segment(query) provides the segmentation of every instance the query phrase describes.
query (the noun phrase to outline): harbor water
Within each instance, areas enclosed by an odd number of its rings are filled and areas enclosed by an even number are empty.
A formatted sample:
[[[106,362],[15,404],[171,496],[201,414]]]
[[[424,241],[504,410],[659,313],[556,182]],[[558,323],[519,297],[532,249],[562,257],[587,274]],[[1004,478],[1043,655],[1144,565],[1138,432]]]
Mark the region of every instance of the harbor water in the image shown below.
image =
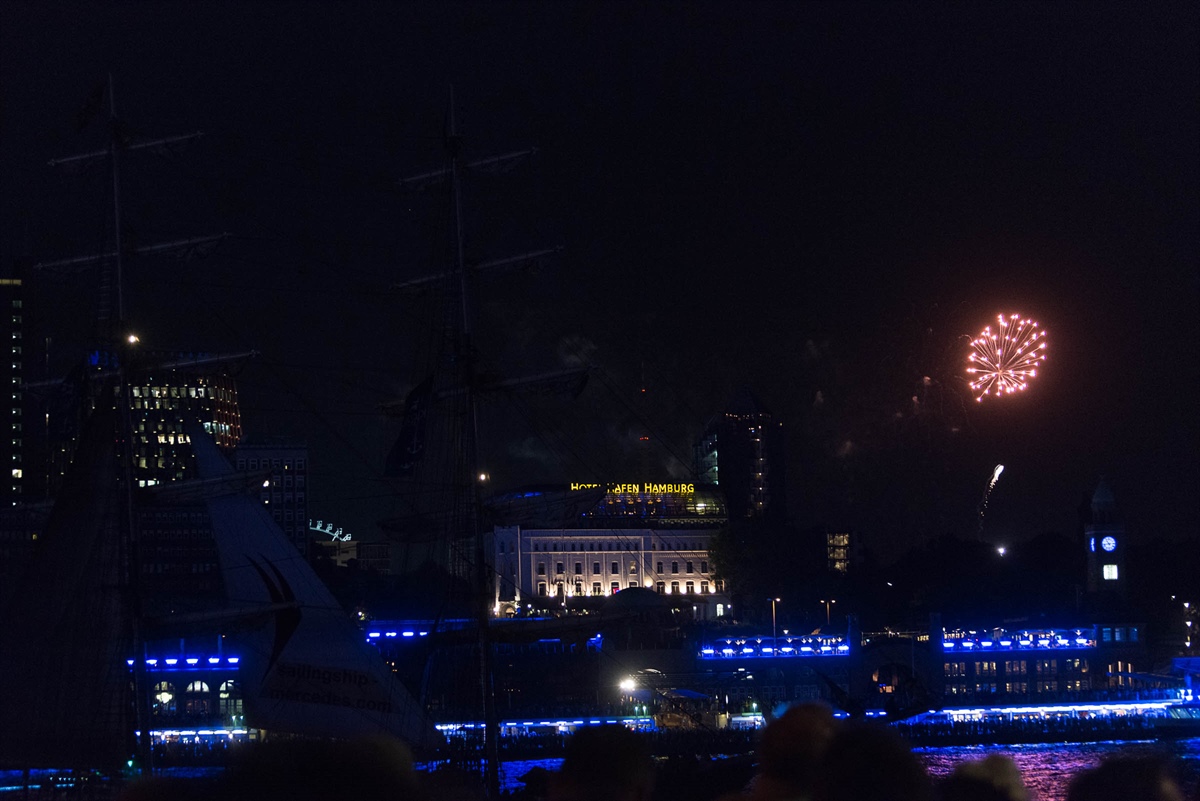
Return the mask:
[[[1103,760],[1116,757],[1161,757],[1169,760],[1187,798],[1195,797],[1200,790],[1200,737],[1190,740],[1036,744],[1001,746],[963,746],[914,749],[934,779],[948,775],[959,763],[981,759],[991,754],[1001,754],[1014,760],[1034,801],[1065,801],[1068,783],[1073,777],[1084,771],[1099,765]],[[502,764],[501,777],[502,790],[516,794],[524,788],[520,778],[537,768],[555,772],[561,764],[561,759],[508,761]],[[669,788],[660,787],[664,797],[670,798]]]
[[[1186,740],[1152,741],[1119,741],[991,746],[916,747],[915,752],[935,779],[946,776],[960,763],[981,759],[994,753],[1010,757],[1019,768],[1026,786],[1031,792],[1031,801],[1065,801],[1067,788],[1072,778],[1110,758],[1159,757],[1168,761],[1187,798],[1200,797],[1200,737]],[[555,772],[561,766],[562,758],[508,760],[500,766],[501,792],[517,799],[530,797],[521,778],[543,771]],[[700,801],[736,790],[737,786],[711,785],[705,789],[713,795],[696,794],[696,786],[676,786],[671,777],[682,775],[664,764],[657,796],[664,801],[682,800]],[[177,767],[163,771],[163,775],[180,779],[211,780],[220,776],[224,769],[213,767]],[[0,796],[20,797],[22,774],[14,771],[0,771]],[[729,759],[731,769],[737,762],[738,770],[725,771],[733,778],[742,770],[747,778],[751,770],[742,757],[733,757]],[[51,772],[35,771],[31,778],[45,788],[54,785],[48,780]],[[723,772],[720,765],[721,757],[713,757],[709,765],[715,775]],[[61,788],[64,797],[81,797],[78,791],[72,796],[67,788]],[[82,797],[109,798],[102,793]],[[679,795],[671,795],[674,786]]]

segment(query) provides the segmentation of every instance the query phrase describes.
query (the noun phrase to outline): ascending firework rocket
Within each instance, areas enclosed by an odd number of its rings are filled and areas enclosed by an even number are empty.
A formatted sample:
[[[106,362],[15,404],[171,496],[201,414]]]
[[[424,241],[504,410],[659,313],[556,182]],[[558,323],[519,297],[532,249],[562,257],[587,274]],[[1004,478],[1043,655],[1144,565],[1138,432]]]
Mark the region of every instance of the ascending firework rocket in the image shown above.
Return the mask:
[[[978,534],[980,539],[982,539],[982,535],[984,518],[990,494],[1004,469],[1004,465],[998,463],[995,467],[983,494],[978,510],[979,522]]]

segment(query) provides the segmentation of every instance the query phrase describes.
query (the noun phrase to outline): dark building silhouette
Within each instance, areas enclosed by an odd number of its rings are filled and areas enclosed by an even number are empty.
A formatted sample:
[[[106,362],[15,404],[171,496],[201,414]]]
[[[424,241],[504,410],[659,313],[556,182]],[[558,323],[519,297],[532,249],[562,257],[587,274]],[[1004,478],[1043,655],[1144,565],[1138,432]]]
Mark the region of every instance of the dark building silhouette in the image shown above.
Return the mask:
[[[736,392],[725,410],[710,420],[695,449],[697,482],[719,486],[725,495],[730,519],[755,518],[777,522],[786,521],[786,445],[784,427],[746,386]]]
[[[315,537],[310,528],[307,499],[308,463],[308,447],[301,443],[279,441],[271,443],[263,442],[243,443],[238,446],[233,461],[239,471],[270,473],[258,493],[260,499],[271,513],[272,517],[299,552],[307,557],[310,553],[310,541]],[[324,541],[331,539],[323,533],[315,536]]]
[[[0,278],[0,303],[4,310],[0,318],[0,335],[3,339],[7,351],[3,371],[8,402],[6,406],[6,435],[0,443],[0,451],[7,473],[3,491],[8,506],[16,506],[24,501],[26,480],[24,458],[24,447],[25,441],[23,391],[24,376],[22,279],[17,278]]]
[[[1084,511],[1084,545],[1086,549],[1087,569],[1087,592],[1098,600],[1125,601],[1128,580],[1125,571],[1125,554],[1128,547],[1124,525],[1120,515],[1112,492],[1105,480],[1101,478],[1092,496],[1091,503]]]

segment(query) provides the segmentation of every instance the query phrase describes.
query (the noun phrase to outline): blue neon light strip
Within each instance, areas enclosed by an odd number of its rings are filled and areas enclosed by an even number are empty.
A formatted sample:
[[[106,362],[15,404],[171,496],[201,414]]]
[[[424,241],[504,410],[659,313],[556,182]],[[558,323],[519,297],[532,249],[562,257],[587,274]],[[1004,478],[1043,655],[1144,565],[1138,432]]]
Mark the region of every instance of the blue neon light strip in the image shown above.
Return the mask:
[[[839,637],[805,637],[790,637],[772,642],[772,638],[729,639],[710,644],[706,644],[699,650],[699,658],[704,659],[790,658],[824,656],[847,656],[851,647]]]
[[[174,657],[161,659],[154,657],[145,658],[144,662],[149,672],[193,672],[203,670],[237,670],[241,660],[238,656],[212,656],[204,658],[194,657],[187,657],[182,660],[185,664],[180,666],[180,659]],[[131,669],[135,664],[135,659],[126,659],[126,663]]]
[[[1065,638],[1033,640],[1025,639],[1016,641],[1008,640],[995,641],[991,640],[982,641],[965,639],[943,641],[943,648],[947,651],[958,649],[979,652],[1043,651],[1090,649],[1097,648],[1096,642],[1089,638],[1080,637],[1070,640]]]
[[[1142,701],[1112,702],[1096,702],[1069,704],[1023,705],[980,707],[944,708],[940,710],[929,710],[928,715],[944,715],[955,719],[966,718],[977,718],[987,715],[999,715],[1016,714],[1020,715],[1039,714],[1060,714],[1086,712],[1098,715],[1141,713],[1152,711],[1160,712],[1179,702],[1175,700],[1146,700]]]
[[[549,727],[559,728],[574,726],[611,724],[619,724],[642,726],[654,726],[654,718],[645,716],[632,716],[630,717],[610,717],[598,719],[589,718],[584,719],[522,720],[509,720],[500,722],[499,726],[502,730],[508,728],[526,728]],[[458,723],[441,723],[435,724],[435,728],[444,733],[462,730],[484,729],[484,723],[473,721]]]

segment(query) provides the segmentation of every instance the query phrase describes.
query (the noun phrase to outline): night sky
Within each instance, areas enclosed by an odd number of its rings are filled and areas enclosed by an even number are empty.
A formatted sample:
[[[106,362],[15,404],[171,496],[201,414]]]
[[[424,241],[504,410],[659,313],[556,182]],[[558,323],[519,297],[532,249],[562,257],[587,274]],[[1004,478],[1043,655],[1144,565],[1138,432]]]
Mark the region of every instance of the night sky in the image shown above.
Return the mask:
[[[483,461],[499,488],[534,482],[685,478],[699,428],[744,383],[788,426],[791,516],[798,524],[856,527],[885,555],[938,533],[976,534],[978,503],[995,464],[1007,465],[987,507],[986,538],[1013,543],[1047,530],[1074,534],[1080,500],[1106,475],[1134,535],[1198,538],[1200,282],[1197,275],[1198,23],[1194,4],[1046,4],[225,3],[4,3],[0,7],[0,270],[99,250],[109,243],[107,172],[51,169],[46,160],[103,146],[102,121],[76,128],[91,91],[113,73],[119,117],[136,138],[205,131],[202,141],[167,158],[129,155],[121,178],[126,226],[138,244],[224,231],[235,235],[203,261],[135,260],[127,265],[130,316],[145,342],[164,349],[261,351],[239,376],[248,435],[301,437],[312,449],[311,513],[366,537],[396,503],[380,473],[399,426],[378,411],[420,381],[418,345],[429,318],[388,286],[438,270],[446,232],[433,195],[397,191],[395,180],[443,165],[441,137],[451,83],[469,159],[536,145],[539,157],[508,175],[474,177],[465,188],[467,257],[485,260],[552,245],[565,250],[541,268],[481,282],[475,323],[486,368],[509,377],[592,359],[600,368],[580,398],[504,399],[481,414]],[[1025,395],[976,404],[965,385],[966,342],[1004,311],[1034,316],[1049,333],[1049,362]],[[61,371],[83,351],[92,307],[87,273],[65,278],[29,276],[29,364],[40,363],[40,338],[54,337],[47,372]]]

